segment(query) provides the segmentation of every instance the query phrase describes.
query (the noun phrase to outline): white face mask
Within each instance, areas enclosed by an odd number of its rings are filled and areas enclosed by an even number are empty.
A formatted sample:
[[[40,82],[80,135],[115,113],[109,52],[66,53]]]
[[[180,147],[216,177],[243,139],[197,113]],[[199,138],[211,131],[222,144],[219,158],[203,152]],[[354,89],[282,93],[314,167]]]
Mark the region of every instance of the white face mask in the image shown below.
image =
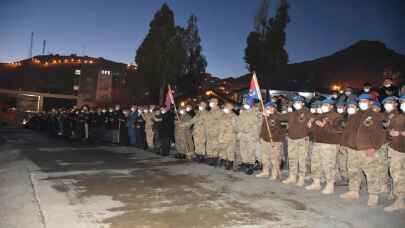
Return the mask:
[[[116,107],[115,109],[116,111],[120,110],[120,107]]]
[[[184,110],[180,110],[179,112],[182,116],[183,114],[184,116],[185,112]]]
[[[145,113],[147,113],[150,112],[146,109],[142,111]]]
[[[137,110],[135,108],[131,108],[131,111],[134,112]]]
[[[165,114],[166,112],[167,111],[163,110],[162,109],[161,114]]]
[[[212,102],[211,102],[210,101],[209,106],[212,108],[216,106],[216,104]]]
[[[352,108],[348,108],[347,111],[347,113],[350,115],[352,115],[356,113],[356,109],[351,107]]]
[[[315,112],[316,114],[316,109],[315,108],[311,108],[310,111],[310,112],[314,114]]]
[[[108,111],[104,109],[103,108],[102,113],[106,113]]]
[[[301,110],[302,108],[302,104],[298,103],[294,103],[293,106],[296,110]]]
[[[334,99],[338,98],[338,95],[337,94],[333,94],[332,97]]]
[[[288,107],[287,112],[293,112],[293,109],[290,107]]]
[[[113,109],[110,109],[109,112],[113,112]]]
[[[400,105],[400,109],[404,112],[405,112],[405,103],[403,103]]]
[[[367,103],[362,102],[360,103],[359,104],[359,108],[364,111],[368,109],[369,107]]]
[[[341,114],[342,112],[343,114],[345,110],[343,109],[345,108],[337,108],[337,112]]]
[[[199,106],[199,111],[203,111],[205,108],[203,106]]]
[[[243,107],[245,110],[249,110],[250,109],[250,105],[246,104],[244,104]]]
[[[370,92],[370,88],[364,88],[364,92],[366,92],[366,93]]]
[[[193,109],[189,107],[185,109],[187,110],[185,111],[189,112]]]
[[[153,109],[148,110],[152,113],[153,111]]]
[[[329,112],[329,107],[325,106],[322,106],[321,109],[323,113],[325,113]]]
[[[390,112],[394,110],[395,106],[392,104],[386,104],[385,103],[384,108],[386,111],[386,112]]]
[[[226,108],[222,110],[225,111],[223,112],[227,114],[230,113],[230,110]]]
[[[391,84],[385,84],[384,86],[387,88],[391,87]]]

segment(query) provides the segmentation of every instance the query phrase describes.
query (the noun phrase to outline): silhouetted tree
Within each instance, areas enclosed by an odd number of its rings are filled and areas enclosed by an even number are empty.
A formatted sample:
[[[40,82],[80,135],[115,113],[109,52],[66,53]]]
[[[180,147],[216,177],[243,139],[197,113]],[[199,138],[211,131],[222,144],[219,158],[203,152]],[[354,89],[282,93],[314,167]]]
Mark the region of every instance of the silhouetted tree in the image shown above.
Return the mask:
[[[202,79],[202,75],[206,72],[207,62],[205,56],[202,54],[201,39],[199,35],[197,24],[197,18],[195,15],[191,15],[189,19],[186,27],[183,33],[183,45],[185,49],[186,55],[185,72],[185,76],[179,82],[179,89],[184,95],[191,96],[195,95],[197,91]]]
[[[288,54],[285,49],[286,39],[286,34],[285,30],[287,25],[289,22],[288,10],[289,6],[288,5],[287,0],[281,0],[280,4],[275,17],[269,20],[269,28],[266,34],[266,43],[265,47],[266,53],[266,65],[267,67],[265,72],[268,74],[274,71],[278,66],[288,64]]]
[[[157,13],[156,11],[153,19],[150,24],[149,32],[138,49],[136,54],[135,61],[138,66],[138,73],[139,77],[144,77],[148,86],[150,96],[152,101],[161,103],[163,100],[163,95],[168,83],[172,83],[174,82],[184,75],[184,66],[186,55],[182,40],[183,29],[175,26],[174,15],[172,11],[165,2]]]
[[[258,75],[259,78],[264,78],[265,75],[269,75],[276,70],[278,66],[283,65],[288,63],[288,54],[284,47],[286,42],[286,35],[285,31],[286,27],[289,22],[288,9],[289,8],[287,0],[280,0],[280,3],[274,18],[267,16],[268,5],[268,1],[263,1],[255,18],[255,31],[250,32],[247,38],[247,45],[244,58],[250,72],[255,71]],[[265,18],[268,19],[266,23],[262,22]]]
[[[254,19],[254,31],[257,33],[261,34],[263,37],[265,33],[266,33],[268,25],[268,20],[269,0],[262,0],[261,4],[257,13]]]

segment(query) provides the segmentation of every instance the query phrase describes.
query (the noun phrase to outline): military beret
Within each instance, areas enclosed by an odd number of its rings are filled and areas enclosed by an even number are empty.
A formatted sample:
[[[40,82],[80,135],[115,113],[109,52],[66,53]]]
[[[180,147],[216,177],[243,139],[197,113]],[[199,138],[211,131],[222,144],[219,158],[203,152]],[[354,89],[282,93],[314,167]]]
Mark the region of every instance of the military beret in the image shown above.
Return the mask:
[[[274,103],[270,101],[265,104],[265,108],[270,108],[271,107],[276,108],[277,105]]]
[[[338,107],[346,106],[346,102],[345,102],[341,100],[337,102],[336,105]]]
[[[292,102],[305,102],[305,98],[302,96],[296,95],[298,96],[294,96],[292,100],[294,101]]]
[[[333,99],[327,98],[328,99],[324,99],[322,102],[322,104],[326,104],[333,105],[336,103]]]
[[[320,106],[321,102],[320,100],[316,100],[312,102],[310,106],[312,108],[316,108]]]
[[[388,96],[390,97],[386,97],[382,102],[382,104],[384,104],[390,102],[397,102],[398,98],[394,96]]]
[[[357,107],[357,100],[355,99],[350,99],[346,101],[346,105],[348,106],[351,105],[356,105]]]
[[[372,98],[368,93],[364,93],[360,95],[359,94],[358,100],[372,100]]]
[[[375,107],[381,108],[381,106],[380,102],[377,101],[373,101],[372,106]]]

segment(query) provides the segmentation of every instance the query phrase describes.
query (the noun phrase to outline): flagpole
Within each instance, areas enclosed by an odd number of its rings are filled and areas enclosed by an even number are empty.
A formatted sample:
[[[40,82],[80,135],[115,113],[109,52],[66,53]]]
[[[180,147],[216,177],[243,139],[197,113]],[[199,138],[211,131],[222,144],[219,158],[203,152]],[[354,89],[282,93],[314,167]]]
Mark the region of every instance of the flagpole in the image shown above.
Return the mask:
[[[258,93],[259,99],[262,107],[262,111],[264,115],[265,109],[263,101],[261,94],[260,88],[258,82],[256,75],[256,73],[253,73],[253,75],[254,79],[253,79],[257,87],[259,94]],[[272,134],[271,133],[267,118],[267,116],[263,115],[264,117],[265,122],[267,130],[269,135],[271,145],[272,144],[273,144]]]
[[[171,98],[172,102],[174,106],[174,110],[177,118],[179,121],[181,120],[178,114],[176,105],[174,99],[171,88],[170,84],[168,84],[168,88]]]
[[[178,114],[176,105],[174,99],[170,84],[168,84],[168,88],[171,98],[171,100],[174,106],[174,110],[176,114],[178,121],[181,121],[180,116]],[[186,146],[186,150],[187,154],[190,154],[190,149],[187,147],[189,147],[188,143]]]

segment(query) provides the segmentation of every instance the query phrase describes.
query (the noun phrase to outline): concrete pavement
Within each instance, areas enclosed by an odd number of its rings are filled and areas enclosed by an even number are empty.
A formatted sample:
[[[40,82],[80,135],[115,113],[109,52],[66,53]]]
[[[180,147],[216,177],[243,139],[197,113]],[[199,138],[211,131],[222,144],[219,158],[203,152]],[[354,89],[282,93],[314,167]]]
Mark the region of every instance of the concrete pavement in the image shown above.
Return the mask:
[[[29,197],[19,199],[24,202],[31,202],[27,215],[31,215],[32,224],[40,225],[31,227],[110,227],[114,228],[151,227],[172,227],[176,228],[189,227],[366,227],[405,227],[405,212],[388,214],[381,209],[388,203],[384,198],[376,208],[367,208],[365,192],[358,202],[348,202],[339,198],[338,194],[345,191],[345,187],[338,187],[338,193],[326,196],[316,192],[310,192],[298,187],[284,185],[280,183],[215,168],[200,164],[178,161],[172,158],[164,158],[148,152],[126,147],[90,145],[63,141],[28,132],[5,133],[0,131],[7,140],[7,150],[19,150],[25,159],[13,162],[26,163],[22,167],[9,162],[0,166],[0,171],[0,180],[10,179],[25,180],[21,189],[26,189]],[[17,197],[5,194],[12,189],[5,189],[1,181],[0,199],[18,204]],[[4,207],[2,203],[0,207],[3,217],[13,212],[12,207]],[[0,222],[0,227],[24,227],[22,226],[6,226],[13,222],[5,223]],[[18,184],[9,181],[8,187]],[[32,167],[22,172],[24,166]],[[31,187],[28,181],[32,181]]]

